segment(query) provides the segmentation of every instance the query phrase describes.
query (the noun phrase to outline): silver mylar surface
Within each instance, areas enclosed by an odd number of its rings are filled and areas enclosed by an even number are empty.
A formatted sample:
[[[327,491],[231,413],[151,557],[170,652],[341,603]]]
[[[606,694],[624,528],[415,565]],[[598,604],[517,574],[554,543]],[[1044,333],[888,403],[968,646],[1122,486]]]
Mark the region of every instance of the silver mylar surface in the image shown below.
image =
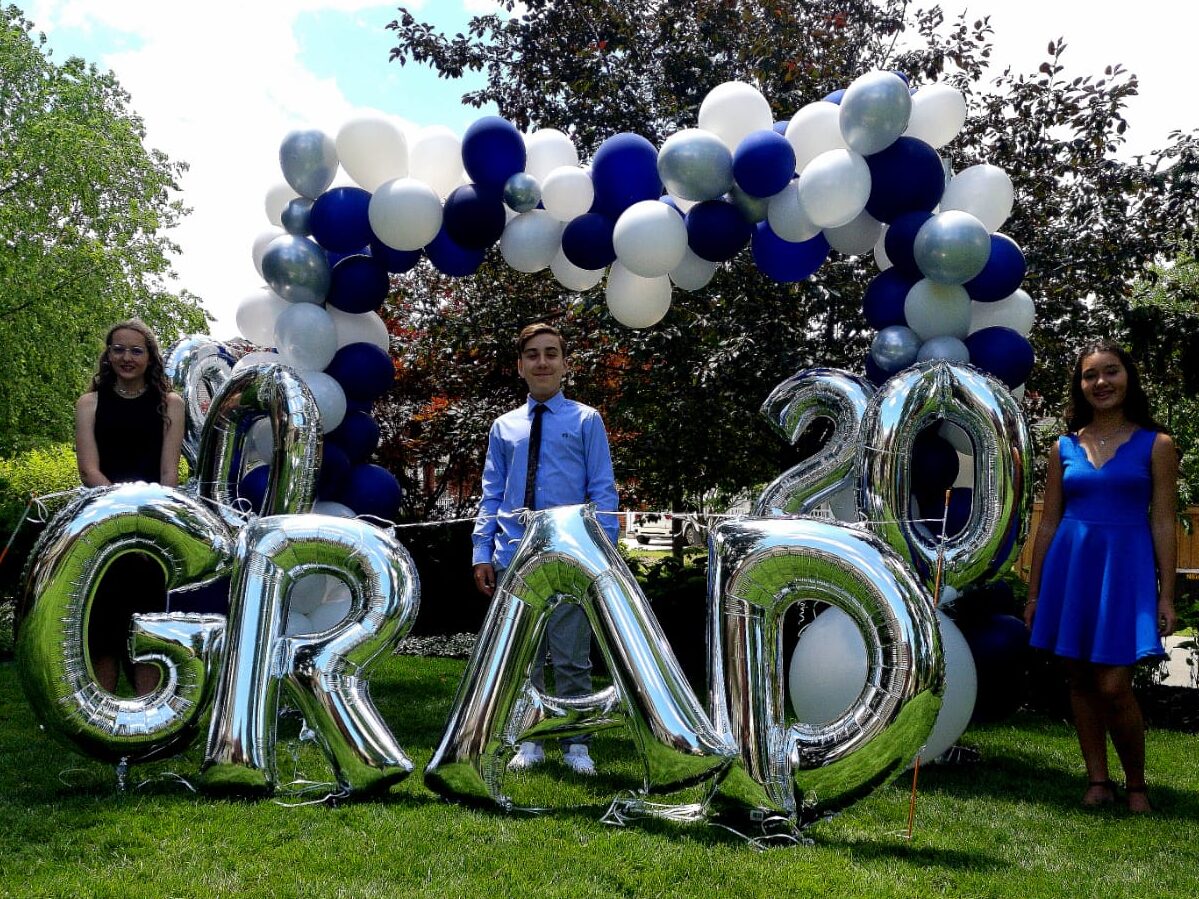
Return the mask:
[[[818,504],[845,490],[854,491],[856,487],[855,457],[864,416],[875,388],[865,379],[836,369],[812,368],[800,371],[775,387],[763,404],[760,411],[782,437],[794,445],[817,418],[830,418],[834,425],[834,432],[818,453],[791,468],[766,487],[754,506],[754,516],[808,513]]]
[[[732,158],[730,151],[715,134],[699,129],[685,129],[670,136],[662,145],[657,162],[658,173],[664,185],[672,195],[686,200],[701,201],[718,198],[728,192],[733,185]]]
[[[281,143],[279,152],[280,166],[286,182],[301,196],[314,200],[329,187],[335,177],[339,162],[334,141],[331,137],[316,129],[298,129],[288,133]]]
[[[541,200],[541,187],[536,178],[526,172],[519,172],[510,176],[505,183],[503,190],[503,198],[508,207],[519,214],[533,210]]]
[[[242,457],[250,427],[259,417],[266,416],[271,422],[274,445],[263,515],[306,513],[311,510],[322,456],[323,439],[316,402],[306,384],[289,368],[276,362],[249,366],[230,377],[213,400],[203,426],[196,476],[201,496],[228,507],[235,501]]]
[[[222,343],[204,335],[184,336],[172,345],[165,358],[165,371],[175,391],[181,395],[185,405],[185,430],[183,444],[183,454],[192,470],[197,467],[203,425],[211,402],[228,379],[235,361],[233,353]]]
[[[863,797],[906,768],[928,738],[940,707],[944,672],[939,633],[931,601],[898,556],[870,533],[813,518],[774,518],[729,520],[712,529],[709,544],[709,711],[716,727],[731,733],[741,748],[741,761],[721,783],[714,811],[752,808],[806,819],[835,812]],[[782,627],[787,609],[800,600],[822,600],[846,611],[861,629],[868,653],[867,683],[857,700],[838,718],[822,724],[786,724],[785,693],[787,678],[782,651]]]
[[[207,701],[224,623],[223,615],[135,614],[130,643],[134,660],[159,666],[162,676],[159,688],[144,696],[120,699],[97,683],[87,651],[87,621],[106,610],[92,607],[96,588],[112,561],[127,553],[140,552],[156,560],[165,570],[167,590],[197,586],[229,573],[233,540],[224,523],[204,505],[169,487],[139,482],[85,491],[52,521],[34,548],[26,585],[28,610],[21,623],[16,649],[18,673],[35,715],[52,734],[79,752],[105,760],[142,760],[184,746],[192,738],[198,717]]]
[[[407,633],[416,617],[419,603],[419,579],[407,550],[382,530],[357,520],[318,515],[264,517],[248,524],[238,536],[225,652],[210,725],[202,781],[206,789],[219,792],[270,792],[276,785],[275,761],[276,721],[281,685],[317,736],[340,786],[348,793],[382,792],[411,772],[413,766],[370,699],[368,673],[373,663]],[[351,597],[350,610],[342,621],[326,631],[308,635],[284,636],[290,590],[296,581],[312,573],[329,574],[345,582]]]
[[[314,241],[290,233],[275,238],[267,247],[262,256],[262,274],[272,291],[289,302],[323,304],[331,282],[331,271],[326,254]]]
[[[944,569],[941,584],[959,590],[975,581],[996,577],[1008,567],[1018,551],[1031,498],[1029,480],[1031,445],[1028,429],[1016,401],[1000,382],[971,367],[942,360],[915,366],[889,379],[874,397],[867,419],[858,463],[860,504],[871,528],[907,561],[927,588],[933,587],[940,540],[939,526],[921,527],[914,521],[909,507],[912,488],[910,465],[913,442],[923,428],[943,420],[959,426],[972,441],[974,461],[974,486],[971,512],[964,530],[948,537],[943,545]]]
[[[645,769],[645,790],[667,790],[719,775],[737,754],[729,738],[715,730],[689,685],[641,589],[597,523],[593,506],[567,506],[527,513],[525,536],[496,590],[487,617],[454,702],[442,739],[425,772],[425,784],[441,795],[470,803],[512,807],[500,784],[508,755],[517,741],[582,734],[627,722],[637,743]],[[589,696],[567,699],[545,695],[532,686],[530,676],[538,645],[551,612],[558,602],[575,602],[584,607],[614,682],[612,687]]]

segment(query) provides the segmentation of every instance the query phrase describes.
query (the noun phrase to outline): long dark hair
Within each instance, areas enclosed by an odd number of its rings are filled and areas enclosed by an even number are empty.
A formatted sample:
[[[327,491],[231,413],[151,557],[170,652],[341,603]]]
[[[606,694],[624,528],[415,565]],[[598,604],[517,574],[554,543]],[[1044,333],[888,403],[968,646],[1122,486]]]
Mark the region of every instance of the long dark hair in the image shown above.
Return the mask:
[[[1127,373],[1127,389],[1122,410],[1124,415],[1130,422],[1151,431],[1168,432],[1166,428],[1154,419],[1150,411],[1149,399],[1143,387],[1137,365],[1127,351],[1119,344],[1110,340],[1099,340],[1084,346],[1077,357],[1071,377],[1069,403],[1066,411],[1067,431],[1074,434],[1093,421],[1094,410],[1083,394],[1082,387],[1083,362],[1086,358],[1097,353],[1108,353],[1117,357]]]
[[[96,371],[91,379],[91,392],[112,388],[118,380],[109,358],[109,351],[115,332],[119,330],[132,330],[144,337],[147,350],[147,365],[145,373],[146,389],[156,398],[156,407],[164,422],[164,426],[169,424],[169,417],[166,406],[166,398],[172,391],[171,384],[165,373],[165,364],[156,337],[151,329],[139,319],[134,318],[118,322],[108,330],[105,340],[105,346],[99,358]]]

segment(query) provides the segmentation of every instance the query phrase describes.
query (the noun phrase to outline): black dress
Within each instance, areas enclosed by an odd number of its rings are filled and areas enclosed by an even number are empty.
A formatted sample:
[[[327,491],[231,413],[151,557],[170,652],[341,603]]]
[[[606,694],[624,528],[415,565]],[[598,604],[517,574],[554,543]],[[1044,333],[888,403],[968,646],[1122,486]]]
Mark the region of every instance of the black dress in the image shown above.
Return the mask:
[[[98,390],[94,431],[101,473],[112,483],[135,481],[160,482],[164,421],[158,409],[158,395],[148,389],[136,398],[122,398],[111,387]],[[120,659],[128,677],[132,677],[128,651],[131,617],[134,613],[163,611],[166,607],[165,575],[159,563],[139,552],[119,556],[106,571],[97,587],[88,629],[89,653],[93,656],[114,656]]]

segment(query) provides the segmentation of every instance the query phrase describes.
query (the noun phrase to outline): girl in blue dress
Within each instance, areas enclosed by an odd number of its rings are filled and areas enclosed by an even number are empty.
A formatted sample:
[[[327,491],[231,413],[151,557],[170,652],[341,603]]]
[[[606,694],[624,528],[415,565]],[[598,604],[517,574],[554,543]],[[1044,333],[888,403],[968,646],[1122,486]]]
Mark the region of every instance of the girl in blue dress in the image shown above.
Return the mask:
[[[1062,657],[1067,669],[1075,725],[1088,777],[1083,805],[1097,806],[1113,802],[1117,795],[1108,771],[1107,736],[1111,739],[1124,771],[1128,808],[1135,812],[1151,812],[1144,777],[1144,721],[1132,687],[1132,668],[1139,662],[1164,656],[1161,637],[1174,631],[1175,527],[1177,456],[1173,440],[1153,418],[1135,364],[1123,348],[1107,341],[1089,345],[1079,356],[1072,375],[1067,430],[1049,459],[1042,519],[1035,541],[1025,619],[1032,632],[1030,643]]]

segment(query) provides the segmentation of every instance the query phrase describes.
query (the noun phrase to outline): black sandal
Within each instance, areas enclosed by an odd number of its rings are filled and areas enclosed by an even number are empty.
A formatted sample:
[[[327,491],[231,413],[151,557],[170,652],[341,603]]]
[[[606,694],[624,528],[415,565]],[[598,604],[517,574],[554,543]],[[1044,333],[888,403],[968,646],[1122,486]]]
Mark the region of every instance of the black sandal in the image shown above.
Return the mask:
[[[1148,807],[1144,809],[1128,809],[1134,814],[1149,814],[1153,812],[1152,806],[1148,799],[1148,788],[1146,784],[1142,784],[1138,786],[1132,786],[1126,785],[1124,789],[1127,797],[1131,798],[1132,795],[1139,794],[1145,796],[1146,803]]]
[[[1094,808],[1110,804],[1114,802],[1117,796],[1117,784],[1109,778],[1108,779],[1088,781],[1088,794],[1092,788],[1103,788],[1108,791],[1106,798],[1101,798],[1091,802],[1086,801],[1085,795],[1081,803],[1085,808]]]

